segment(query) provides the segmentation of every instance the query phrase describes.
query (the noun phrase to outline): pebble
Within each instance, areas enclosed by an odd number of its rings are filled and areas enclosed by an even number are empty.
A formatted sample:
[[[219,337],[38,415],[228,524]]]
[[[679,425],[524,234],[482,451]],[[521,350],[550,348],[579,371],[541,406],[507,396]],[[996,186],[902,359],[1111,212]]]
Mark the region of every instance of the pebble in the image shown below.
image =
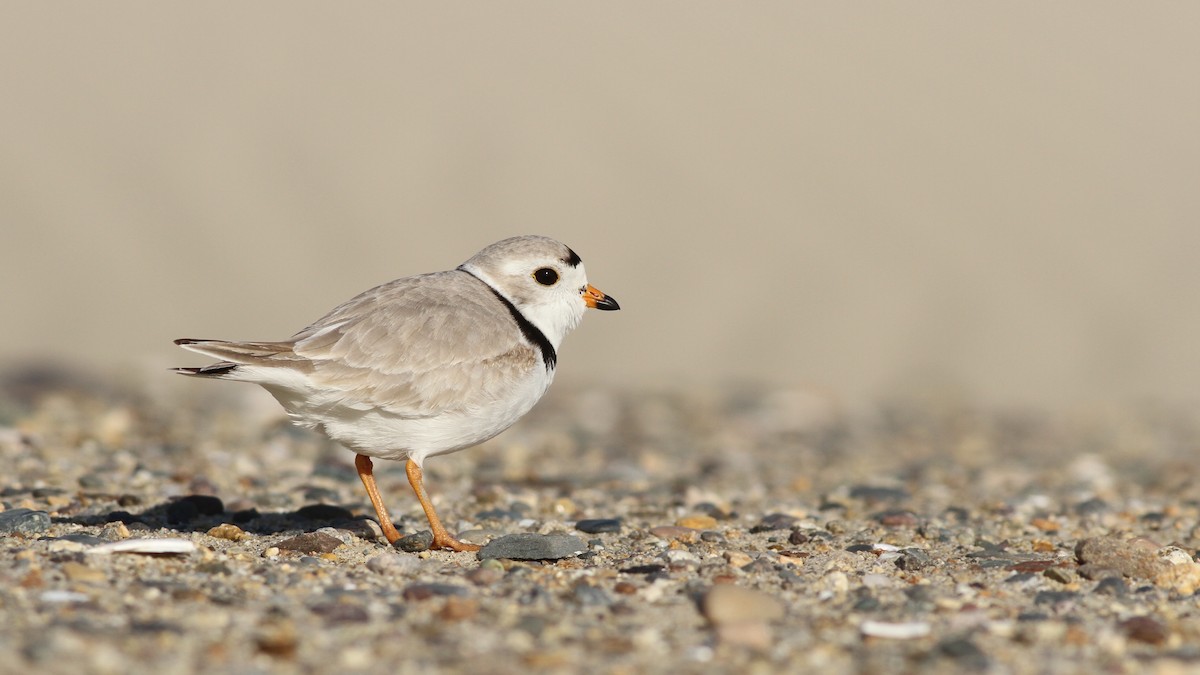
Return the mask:
[[[575,586],[572,592],[572,599],[578,604],[585,606],[598,606],[602,607],[611,605],[614,601],[604,589],[586,583],[582,583]]]
[[[1161,645],[1167,642],[1170,633],[1165,625],[1151,617],[1145,616],[1140,616],[1127,619],[1118,623],[1118,628],[1130,639],[1135,641],[1153,645]]]
[[[103,582],[107,580],[107,575],[102,571],[78,562],[69,561],[62,564],[61,570],[68,580],[79,582]]]
[[[754,525],[751,529],[751,533],[755,533],[778,530],[791,529],[798,519],[793,516],[781,513],[772,513],[763,517],[758,524]]]
[[[703,596],[702,610],[705,617],[714,624],[719,625],[751,621],[774,621],[784,618],[784,605],[778,598],[765,592],[731,584],[713,585]]]
[[[34,535],[49,529],[51,520],[48,512],[31,510],[27,508],[17,508],[6,511],[0,512],[0,534],[11,534]]]
[[[658,526],[650,529],[649,533],[661,539],[680,541],[686,543],[691,543],[698,540],[700,533],[697,529],[679,526]]]
[[[909,572],[921,570],[931,565],[933,561],[929,554],[925,550],[918,548],[906,548],[900,550],[899,554],[894,563],[898,568]]]
[[[572,535],[554,534],[519,533],[500,537],[490,542],[478,552],[477,557],[481,560],[503,558],[518,560],[554,560],[576,556],[587,548],[582,540]]]
[[[485,563],[498,562],[494,559],[490,559],[479,567],[468,572],[464,577],[475,586],[486,587],[492,586],[499,582],[503,577],[504,573],[502,569],[488,565]]]
[[[467,587],[443,583],[415,583],[406,586],[402,592],[402,597],[407,601],[421,601],[440,596],[457,596],[468,597],[471,593]]]
[[[394,552],[384,552],[369,559],[366,564],[367,569],[378,574],[393,576],[409,576],[419,571],[422,567],[422,563],[419,558],[412,556],[400,555]]]
[[[194,542],[186,539],[172,538],[139,538],[110,542],[87,549],[86,553],[100,555],[123,553],[157,555],[166,555],[187,554],[195,551],[197,547]]]
[[[1076,557],[1080,564],[1091,568],[1112,569],[1116,570],[1126,577],[1146,579],[1152,579],[1163,566],[1163,562],[1155,555],[1154,550],[1144,546],[1140,546],[1111,537],[1101,537],[1081,540],[1077,545],[1075,551]]]
[[[1110,569],[1130,578],[1151,580],[1157,586],[1169,589],[1182,595],[1191,595],[1200,589],[1200,564],[1191,561],[1185,551],[1186,560],[1170,551],[1162,556],[1154,543],[1142,538],[1126,541],[1111,537],[1083,539],[1076,547],[1076,556],[1081,565],[1079,573],[1088,578],[1095,579],[1105,576],[1102,570]]]
[[[932,625],[926,622],[909,622],[897,623],[869,620],[863,622],[860,626],[860,633],[867,637],[896,640],[909,640],[922,638],[928,636],[932,631]]]
[[[687,528],[694,530],[707,530],[714,529],[717,525],[717,520],[713,516],[701,514],[696,514],[683,517],[677,520],[674,524],[678,527]]]
[[[216,526],[208,530],[207,534],[215,538],[233,541],[241,541],[250,537],[246,532],[236,525],[225,523]]]
[[[727,551],[722,555],[731,566],[739,568],[746,566],[752,563],[754,559],[748,554],[742,551]]]
[[[443,606],[437,615],[441,620],[453,622],[466,621],[473,619],[479,614],[479,601],[474,598],[452,595],[447,597]]]
[[[868,503],[895,502],[904,501],[910,499],[910,495],[906,490],[898,488],[872,486],[864,485],[857,485],[850,488],[849,495],[851,498],[861,500]]]
[[[586,519],[577,521],[574,528],[585,533],[593,534],[621,532],[621,520],[617,518],[601,518],[599,519]]]
[[[664,554],[665,559],[670,563],[675,564],[698,564],[701,560],[696,554],[686,550],[680,549],[669,549]]]
[[[919,519],[912,511],[905,509],[889,509],[872,515],[873,519],[886,527],[916,527],[919,523]]]
[[[785,610],[783,603],[774,596],[764,592],[730,584],[712,586],[704,595],[701,601],[701,610],[716,631],[717,637],[722,643],[741,646],[759,650],[766,650],[774,643],[774,637],[769,624],[784,618]]]
[[[39,595],[39,599],[43,602],[48,603],[70,603],[85,602],[90,599],[87,594],[72,591],[62,590],[48,590],[43,592]]]
[[[966,637],[950,638],[939,642],[935,649],[939,653],[958,662],[962,668],[975,672],[980,672],[988,669],[990,661],[987,655],[974,641]]]
[[[406,552],[413,553],[429,550],[433,542],[433,533],[429,530],[423,530],[415,533],[404,536],[394,542],[393,546],[398,550]]]
[[[291,537],[275,543],[274,546],[280,549],[304,553],[329,553],[344,544],[340,539],[324,532],[312,532]]]
[[[1044,576],[1054,581],[1064,584],[1069,584],[1075,582],[1075,572],[1069,569],[1057,566],[1053,566],[1046,569],[1043,573]]]
[[[1118,575],[1104,578],[1099,581],[1093,591],[1098,594],[1116,597],[1124,597],[1128,591],[1128,587],[1126,582],[1123,577]]]

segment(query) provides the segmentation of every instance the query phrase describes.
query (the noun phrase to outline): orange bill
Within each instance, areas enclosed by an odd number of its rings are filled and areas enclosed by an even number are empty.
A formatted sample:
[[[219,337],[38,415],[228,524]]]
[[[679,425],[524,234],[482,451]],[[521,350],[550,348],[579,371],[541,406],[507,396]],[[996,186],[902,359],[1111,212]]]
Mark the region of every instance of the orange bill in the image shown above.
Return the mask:
[[[589,284],[583,289],[582,294],[586,305],[590,308],[602,310],[619,310],[620,306],[613,298],[607,295],[595,287]]]

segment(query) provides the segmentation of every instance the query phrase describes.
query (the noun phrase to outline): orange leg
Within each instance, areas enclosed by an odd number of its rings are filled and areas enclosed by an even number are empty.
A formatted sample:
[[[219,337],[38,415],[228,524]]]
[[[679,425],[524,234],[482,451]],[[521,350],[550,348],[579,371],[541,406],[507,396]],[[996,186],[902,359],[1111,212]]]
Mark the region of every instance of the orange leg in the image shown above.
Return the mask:
[[[446,531],[424,489],[422,469],[417,463],[410,459],[406,462],[406,472],[410,483],[429,521],[433,536],[432,549],[449,549],[457,551],[479,551],[480,546],[459,541],[453,537]]]
[[[400,535],[392,523],[384,506],[373,475],[373,463],[369,456],[356,454],[355,465],[361,480],[375,509],[384,535],[391,544],[400,538]]]

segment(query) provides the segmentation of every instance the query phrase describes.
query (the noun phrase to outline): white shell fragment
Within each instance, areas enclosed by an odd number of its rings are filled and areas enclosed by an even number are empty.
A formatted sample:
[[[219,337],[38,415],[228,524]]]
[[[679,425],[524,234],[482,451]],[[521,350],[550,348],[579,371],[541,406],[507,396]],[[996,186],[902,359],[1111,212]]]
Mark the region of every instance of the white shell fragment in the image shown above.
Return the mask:
[[[923,622],[893,623],[869,620],[863,622],[859,631],[865,636],[887,639],[902,640],[917,639],[929,635],[931,631],[931,624]]]
[[[140,554],[187,554],[195,551],[197,547],[195,543],[189,540],[173,538],[141,538],[117,541],[96,546],[86,551],[91,554],[135,553]]]

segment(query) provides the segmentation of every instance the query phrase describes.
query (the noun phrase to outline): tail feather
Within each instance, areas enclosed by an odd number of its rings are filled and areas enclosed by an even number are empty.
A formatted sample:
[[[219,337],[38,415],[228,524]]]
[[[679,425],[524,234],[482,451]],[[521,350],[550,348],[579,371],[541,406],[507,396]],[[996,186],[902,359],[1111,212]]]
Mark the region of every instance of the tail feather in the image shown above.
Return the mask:
[[[227,362],[221,362],[201,367],[182,367],[170,369],[174,372],[190,376],[203,377],[222,377],[229,374],[238,367],[238,364]]]
[[[175,340],[175,344],[192,351],[236,364],[251,364],[269,360],[289,360],[293,356],[292,343],[288,342],[239,342],[219,340],[193,339],[185,338]]]
[[[240,380],[249,378],[256,381],[250,372],[238,370],[240,366],[288,366],[303,371],[308,365],[308,361],[294,354],[292,342],[240,342],[184,338],[175,340],[175,344],[190,350],[219,360],[219,362],[200,367],[173,368],[174,372],[190,376]],[[262,369],[253,369],[261,373]]]

